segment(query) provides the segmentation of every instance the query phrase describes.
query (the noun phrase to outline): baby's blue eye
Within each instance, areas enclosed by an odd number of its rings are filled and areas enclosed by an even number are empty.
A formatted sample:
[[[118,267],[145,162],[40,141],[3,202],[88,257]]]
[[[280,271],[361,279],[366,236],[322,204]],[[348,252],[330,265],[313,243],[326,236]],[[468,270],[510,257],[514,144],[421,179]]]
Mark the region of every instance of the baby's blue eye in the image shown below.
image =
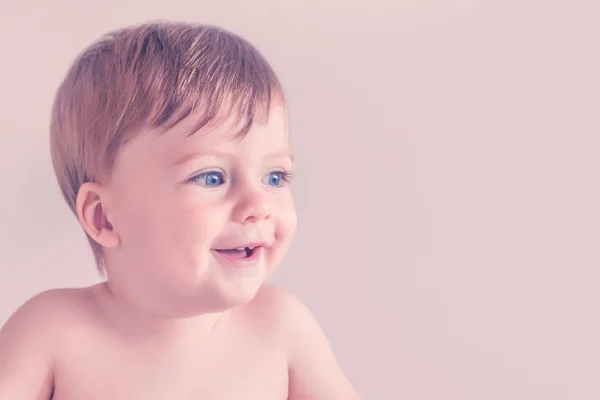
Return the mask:
[[[224,178],[222,173],[218,172],[209,172],[203,173],[195,176],[190,180],[198,185],[205,186],[214,187],[222,185],[224,182]]]
[[[288,173],[287,173],[283,171],[274,171],[269,173],[266,177],[267,182],[265,183],[267,184],[274,187],[280,187],[285,183],[289,181]]]

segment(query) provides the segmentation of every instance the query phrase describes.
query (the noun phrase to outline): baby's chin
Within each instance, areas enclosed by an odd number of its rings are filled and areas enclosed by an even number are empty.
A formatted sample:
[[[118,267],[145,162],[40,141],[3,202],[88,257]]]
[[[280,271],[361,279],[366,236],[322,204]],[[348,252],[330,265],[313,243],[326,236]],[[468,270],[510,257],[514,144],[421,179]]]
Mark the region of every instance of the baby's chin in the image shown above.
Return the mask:
[[[252,289],[241,291],[222,290],[210,292],[206,291],[201,295],[190,298],[180,299],[171,303],[175,306],[170,308],[169,313],[172,317],[179,318],[185,318],[198,316],[204,314],[213,314],[226,312],[245,305],[252,301],[260,288],[260,284],[256,289]]]
[[[180,281],[175,287],[171,287],[167,296],[171,298],[169,302],[172,306],[172,313],[180,317],[195,316],[200,314],[224,312],[246,304],[252,301],[264,283],[266,275],[263,271],[262,275],[244,279],[233,279],[227,276],[214,276],[206,277],[201,281]]]

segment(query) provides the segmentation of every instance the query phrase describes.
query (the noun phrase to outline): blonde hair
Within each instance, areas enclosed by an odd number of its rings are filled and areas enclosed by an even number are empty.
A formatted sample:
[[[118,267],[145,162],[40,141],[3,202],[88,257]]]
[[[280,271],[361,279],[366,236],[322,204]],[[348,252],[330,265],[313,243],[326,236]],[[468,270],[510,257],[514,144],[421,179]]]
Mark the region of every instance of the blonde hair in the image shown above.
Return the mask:
[[[81,185],[87,182],[99,181],[110,172],[121,146],[143,129],[156,129],[163,132],[192,114],[196,110],[202,110],[196,128],[234,114],[241,121],[239,135],[243,136],[255,123],[264,123],[275,98],[283,102],[282,88],[270,65],[248,41],[221,28],[205,25],[159,21],[125,28],[111,32],[87,48],[77,57],[57,91],[51,114],[50,139],[52,162],[62,194],[72,211],[76,214],[76,198]],[[103,272],[102,247],[88,236],[99,271]]]

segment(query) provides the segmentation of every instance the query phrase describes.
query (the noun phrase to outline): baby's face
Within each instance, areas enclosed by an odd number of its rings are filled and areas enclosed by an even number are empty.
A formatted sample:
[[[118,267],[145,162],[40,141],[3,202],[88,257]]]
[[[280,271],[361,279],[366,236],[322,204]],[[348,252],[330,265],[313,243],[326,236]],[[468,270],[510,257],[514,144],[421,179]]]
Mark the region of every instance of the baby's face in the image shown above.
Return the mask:
[[[297,219],[288,182],[292,168],[289,139],[285,108],[275,106],[266,125],[256,125],[241,141],[232,135],[233,127],[229,124],[204,129],[190,136],[193,120],[185,121],[164,134],[147,133],[139,135],[123,147],[112,172],[104,204],[109,219],[120,239],[120,245],[107,251],[109,279],[149,306],[168,314],[186,315],[201,312],[220,311],[246,302],[254,296],[260,286],[286,253],[296,229]]]

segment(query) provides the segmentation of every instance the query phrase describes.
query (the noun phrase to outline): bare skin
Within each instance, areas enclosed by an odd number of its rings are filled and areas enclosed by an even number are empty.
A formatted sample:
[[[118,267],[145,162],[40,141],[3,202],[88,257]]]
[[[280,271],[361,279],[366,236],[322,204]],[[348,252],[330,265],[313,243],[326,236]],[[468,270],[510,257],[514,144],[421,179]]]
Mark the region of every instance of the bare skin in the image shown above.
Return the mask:
[[[134,399],[215,400],[351,400],[359,398],[340,368],[325,335],[306,307],[290,293],[263,284],[284,256],[296,229],[296,214],[287,180],[292,164],[286,114],[283,107],[275,107],[267,123],[254,127],[242,141],[231,136],[231,126],[225,123],[191,136],[192,118],[164,134],[141,133],[124,145],[110,174],[104,181],[84,183],[77,196],[77,216],[87,235],[103,247],[107,278],[106,283],[87,288],[49,291],[36,296],[19,309],[0,331],[0,399],[23,400],[130,400]]]
[[[149,333],[139,330],[132,324],[120,322],[121,311],[104,284],[89,288],[56,290],[36,296],[15,313],[0,332],[0,398],[31,400],[88,400],[173,399],[191,400],[208,399],[216,400],[243,399],[251,400],[318,399],[355,399],[359,398],[343,374],[324,335],[305,308],[291,294],[274,287],[264,285],[251,302],[219,315],[213,328],[204,335],[190,335],[188,331]]]

